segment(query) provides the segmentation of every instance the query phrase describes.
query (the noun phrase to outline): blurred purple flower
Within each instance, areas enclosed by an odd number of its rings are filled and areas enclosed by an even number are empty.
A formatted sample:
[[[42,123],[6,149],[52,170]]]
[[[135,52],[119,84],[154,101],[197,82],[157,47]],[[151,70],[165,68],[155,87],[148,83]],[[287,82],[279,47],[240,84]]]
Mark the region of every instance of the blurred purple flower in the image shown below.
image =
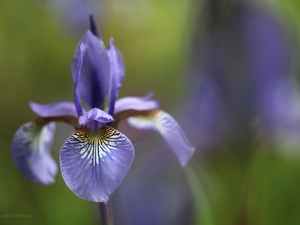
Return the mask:
[[[21,126],[14,136],[12,143],[12,153],[13,159],[21,173],[31,181],[42,184],[52,183],[56,174],[56,165],[50,154],[54,131],[54,121],[62,121],[71,124],[76,128],[76,132],[67,139],[61,147],[60,156],[60,165],[63,177],[67,185],[78,197],[95,202],[107,202],[109,197],[121,183],[130,167],[134,157],[134,149],[130,140],[123,134],[115,129],[120,121],[128,118],[130,124],[138,129],[146,129],[157,130],[174,151],[182,165],[186,164],[191,157],[194,151],[177,122],[167,113],[158,109],[159,103],[151,98],[151,94],[144,97],[126,97],[116,100],[125,75],[125,69],[122,56],[114,45],[114,40],[111,38],[109,47],[105,48],[94,22],[91,16],[91,30],[86,32],[76,49],[71,66],[72,77],[74,84],[74,102],[60,102],[44,105],[31,102],[30,107],[41,118]],[[81,97],[89,107],[90,111],[85,111],[81,104]],[[108,107],[102,111],[107,94],[108,96]]]
[[[290,73],[291,73],[291,53],[288,49],[287,42],[287,37],[283,36],[284,29],[280,26],[279,21],[270,15],[257,13],[252,16],[246,15],[245,38],[247,44],[246,48],[249,66],[249,70],[252,75],[252,81],[253,85],[252,90],[256,105],[256,111],[258,118],[266,137],[272,140],[278,140],[286,142],[294,141],[298,142],[300,118],[300,105],[299,90]]]
[[[256,135],[257,128],[262,130],[265,137],[275,140],[289,136],[297,130],[300,118],[299,96],[296,87],[289,76],[291,65],[291,55],[284,31],[278,19],[270,12],[259,8],[254,2],[240,1],[231,2],[227,1],[206,1],[205,12],[206,20],[200,17],[201,21],[206,21],[203,31],[197,30],[194,37],[191,59],[190,81],[193,85],[192,100],[189,108],[193,118],[197,115],[198,121],[190,120],[189,130],[198,130],[194,134],[193,141],[197,141],[197,146],[202,149],[213,148],[227,140],[242,143],[249,140]]]

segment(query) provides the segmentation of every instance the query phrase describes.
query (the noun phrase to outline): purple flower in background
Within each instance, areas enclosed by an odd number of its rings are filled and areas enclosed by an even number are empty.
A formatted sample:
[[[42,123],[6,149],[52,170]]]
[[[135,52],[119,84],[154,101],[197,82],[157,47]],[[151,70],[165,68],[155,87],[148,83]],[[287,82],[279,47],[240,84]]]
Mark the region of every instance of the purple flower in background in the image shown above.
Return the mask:
[[[191,51],[190,79],[194,88],[189,109],[190,116],[189,126],[192,140],[201,149],[223,148],[224,143],[236,144],[245,147],[257,137],[258,130],[265,140],[269,140],[290,143],[291,139],[298,141],[300,115],[299,92],[290,75],[291,67],[291,55],[285,31],[278,17],[271,12],[259,7],[258,2],[246,1],[227,1],[228,5],[222,1],[216,0],[206,2],[204,11],[199,18],[198,24],[205,20],[203,27],[197,27]],[[190,119],[196,117],[200,119],[196,121]]]
[[[280,145],[285,144],[291,145],[296,144],[297,148],[299,144],[300,118],[300,102],[299,87],[292,74],[292,60],[291,47],[293,44],[292,40],[288,40],[288,36],[284,34],[284,30],[280,20],[269,14],[265,13],[265,15],[259,12],[252,12],[252,15],[245,15],[245,26],[244,30],[245,36],[246,48],[249,66],[249,70],[252,75],[252,89],[255,100],[256,111],[260,123],[260,127],[264,133],[264,137],[268,140]],[[252,45],[257,46],[254,49]],[[288,43],[292,44],[289,47]]]
[[[106,49],[91,16],[91,30],[86,32],[76,49],[71,66],[72,75],[74,86],[74,102],[60,102],[44,105],[34,103],[30,104],[31,109],[40,117],[34,121],[21,126],[14,136],[12,143],[12,154],[15,164],[24,176],[35,183],[44,184],[53,183],[57,170],[56,164],[50,155],[50,151],[55,129],[55,122],[60,121],[66,122],[74,126],[77,130],[62,145],[60,153],[60,166],[63,177],[67,185],[78,197],[95,202],[107,202],[109,197],[121,183],[131,166],[134,156],[134,149],[130,140],[123,134],[116,129],[120,120],[127,119],[130,124],[138,129],[148,129],[157,130],[174,151],[182,165],[186,164],[193,154],[194,149],[190,145],[184,133],[174,118],[165,112],[158,109],[159,103],[153,99],[151,94],[144,97],[126,97],[116,100],[125,75],[125,69],[122,56],[114,45],[112,37],[109,45]],[[81,99],[91,108],[87,111],[82,107]],[[108,94],[108,106],[104,109],[105,98]]]

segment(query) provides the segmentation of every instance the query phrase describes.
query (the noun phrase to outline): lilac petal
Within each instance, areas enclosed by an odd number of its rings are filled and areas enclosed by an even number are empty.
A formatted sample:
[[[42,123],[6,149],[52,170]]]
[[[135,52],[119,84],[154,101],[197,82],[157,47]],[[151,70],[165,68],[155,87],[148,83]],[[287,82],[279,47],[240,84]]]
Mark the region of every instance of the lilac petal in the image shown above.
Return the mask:
[[[54,178],[57,172],[57,166],[50,154],[51,147],[53,139],[55,127],[55,123],[49,123],[41,127],[37,126],[34,122],[30,122],[21,126],[15,134],[13,138],[11,147],[12,151],[12,157],[15,164],[21,173],[28,179],[33,182],[46,185],[54,182],[56,180]]]
[[[107,49],[107,51],[111,65],[110,84],[109,96],[108,105],[109,109],[108,110],[109,114],[112,115],[114,114],[115,102],[118,95],[118,93],[122,85],[125,75],[125,68],[123,59],[121,54],[118,50],[114,45],[114,40],[112,37],[110,40],[110,44]]]
[[[189,160],[193,154],[194,148],[190,144],[188,140],[180,126],[172,116],[163,111],[159,110],[155,110],[150,113],[146,116],[130,117],[128,121],[130,125],[138,129],[153,129],[159,131],[163,138],[169,145],[173,150],[177,156],[182,166],[186,165]]]
[[[76,108],[76,109],[78,116],[84,115],[83,114],[83,108],[80,101],[80,96],[79,85],[81,77],[81,73],[83,61],[83,58],[86,51],[87,47],[84,43],[81,43],[80,46],[80,54],[78,58],[76,76],[74,82],[74,101]]]
[[[140,111],[157,109],[159,106],[159,102],[156,100],[151,100],[152,96],[152,93],[149,94],[143,97],[126,97],[118,99],[115,104],[115,114],[122,111],[129,110],[138,110]]]
[[[67,185],[77,196],[86,200],[97,202],[107,202],[109,197],[121,183],[130,167],[134,157],[134,149],[130,140],[123,134],[111,127],[106,126],[98,130],[95,130],[83,127],[77,131],[70,137],[66,141],[61,148],[60,159],[60,164],[63,177]]]
[[[81,125],[85,125],[90,122],[93,121],[97,121],[101,123],[108,123],[114,121],[113,117],[104,111],[101,110],[97,108],[93,108],[86,113],[79,117],[79,124]]]
[[[50,117],[68,115],[77,116],[76,110],[75,106],[73,102],[59,102],[48,104],[39,104],[34,102],[30,102],[30,107],[34,113],[35,113],[41,117]]]
[[[90,108],[95,108],[93,107],[101,108],[104,102],[106,96],[108,92],[110,71],[110,62],[106,51],[102,41],[97,37],[93,35],[91,31],[87,31],[83,38],[77,46],[71,65],[71,70],[74,83],[76,84],[77,77],[80,76],[80,78],[78,81],[78,91],[79,95],[83,98]],[[86,52],[83,59],[83,62],[80,75],[78,73],[78,66],[80,63],[80,59],[82,55],[81,46],[83,42],[87,47]]]

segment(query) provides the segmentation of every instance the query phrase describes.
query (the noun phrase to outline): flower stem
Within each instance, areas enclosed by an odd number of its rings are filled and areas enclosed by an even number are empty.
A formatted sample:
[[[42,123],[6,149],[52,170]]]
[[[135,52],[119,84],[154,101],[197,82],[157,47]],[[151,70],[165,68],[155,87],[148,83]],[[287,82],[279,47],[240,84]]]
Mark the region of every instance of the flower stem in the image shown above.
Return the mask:
[[[110,223],[110,225],[113,225],[114,224],[113,215],[113,213],[112,200],[111,195],[107,205],[108,209],[108,216]]]
[[[113,218],[112,203],[111,199],[110,199],[107,204],[100,202],[99,205],[100,213],[101,225],[113,225]]]

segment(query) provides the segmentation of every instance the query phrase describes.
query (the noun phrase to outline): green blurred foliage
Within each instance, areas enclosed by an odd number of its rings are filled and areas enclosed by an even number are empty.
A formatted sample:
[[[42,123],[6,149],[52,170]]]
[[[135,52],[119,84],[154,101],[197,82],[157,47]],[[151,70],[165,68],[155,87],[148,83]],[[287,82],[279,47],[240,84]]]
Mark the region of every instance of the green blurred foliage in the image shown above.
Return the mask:
[[[78,198],[67,188],[59,172],[54,185],[44,187],[30,183],[19,172],[13,164],[10,153],[11,138],[20,125],[35,118],[28,106],[29,101],[48,103],[61,100],[72,100],[72,84],[69,66],[76,45],[81,36],[66,32],[49,8],[30,0],[20,0],[16,1],[2,0],[0,10],[0,72],[1,128],[0,145],[2,152],[0,159],[1,170],[0,175],[0,224],[98,224],[97,205]],[[218,155],[207,161],[192,160],[192,165],[185,169],[195,201],[193,224],[214,225],[238,224],[261,225],[295,225],[300,224],[300,164],[299,157],[289,157],[274,153],[267,147],[258,147],[255,154],[245,162],[227,152]],[[101,25],[101,33],[106,44],[111,36],[115,38],[115,42],[124,57],[126,68],[126,78],[120,95],[143,95],[153,90],[160,100],[164,109],[179,104],[182,98],[186,79],[185,75],[190,34],[193,25],[194,11],[193,6],[197,1],[181,1],[163,0],[142,1],[137,6],[135,1],[119,0],[109,4],[103,21],[98,21]],[[273,5],[295,31],[295,36],[300,37],[300,3],[295,0],[288,1],[272,1]],[[53,153],[55,159],[58,160],[59,147],[68,134],[58,133]],[[31,216],[27,218],[13,218],[18,214]],[[67,131],[67,127],[60,127]],[[84,34],[84,30],[78,32]]]

